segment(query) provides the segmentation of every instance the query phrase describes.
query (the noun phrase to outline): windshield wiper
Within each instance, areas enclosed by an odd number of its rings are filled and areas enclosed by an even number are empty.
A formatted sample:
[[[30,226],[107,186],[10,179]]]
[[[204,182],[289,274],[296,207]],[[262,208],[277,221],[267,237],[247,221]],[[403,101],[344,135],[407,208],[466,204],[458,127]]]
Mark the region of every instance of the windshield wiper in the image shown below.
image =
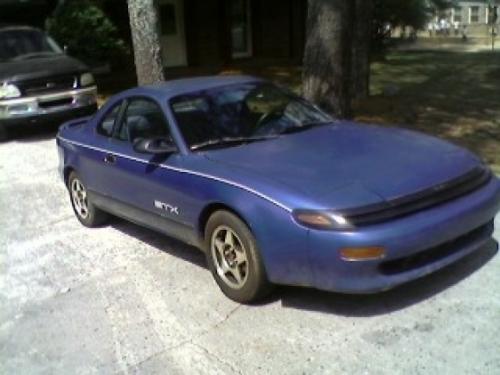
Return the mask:
[[[198,150],[212,147],[227,146],[231,146],[267,140],[272,139],[277,137],[275,136],[253,136],[248,137],[225,137],[221,138],[213,139],[200,143],[191,146],[190,149],[193,150]]]
[[[308,130],[315,127],[324,126],[331,124],[331,122],[317,122],[313,123],[309,123],[302,125],[297,125],[289,127],[280,132],[280,134],[289,134],[296,133]]]

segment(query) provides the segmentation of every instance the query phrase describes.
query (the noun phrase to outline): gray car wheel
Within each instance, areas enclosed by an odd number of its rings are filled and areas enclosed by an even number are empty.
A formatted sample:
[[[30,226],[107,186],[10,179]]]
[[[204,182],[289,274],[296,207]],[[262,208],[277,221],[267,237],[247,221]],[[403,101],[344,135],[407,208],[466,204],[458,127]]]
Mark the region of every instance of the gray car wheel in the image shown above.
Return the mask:
[[[209,218],[205,230],[206,253],[208,265],[216,282],[224,294],[232,300],[242,303],[248,303],[253,302],[268,294],[271,289],[259,251],[256,240],[248,227],[239,217],[228,211],[217,211]]]
[[[1,142],[9,140],[8,139],[8,131],[6,127],[2,125],[0,125],[0,140]]]
[[[72,171],[68,179],[68,189],[70,194],[70,198],[73,209],[77,218],[84,226],[91,227],[95,227],[104,224],[108,217],[108,215],[93,204],[88,194],[88,192],[84,184],[75,172]]]

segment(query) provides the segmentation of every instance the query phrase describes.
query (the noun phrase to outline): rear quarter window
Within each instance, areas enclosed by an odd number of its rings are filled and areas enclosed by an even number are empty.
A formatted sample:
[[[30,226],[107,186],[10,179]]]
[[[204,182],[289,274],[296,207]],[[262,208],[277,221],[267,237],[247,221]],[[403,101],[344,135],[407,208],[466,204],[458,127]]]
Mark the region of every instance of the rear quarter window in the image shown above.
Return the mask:
[[[96,129],[98,133],[104,136],[111,137],[113,132],[113,129],[119,114],[121,106],[121,102],[110,109],[104,117],[102,121],[98,125]]]

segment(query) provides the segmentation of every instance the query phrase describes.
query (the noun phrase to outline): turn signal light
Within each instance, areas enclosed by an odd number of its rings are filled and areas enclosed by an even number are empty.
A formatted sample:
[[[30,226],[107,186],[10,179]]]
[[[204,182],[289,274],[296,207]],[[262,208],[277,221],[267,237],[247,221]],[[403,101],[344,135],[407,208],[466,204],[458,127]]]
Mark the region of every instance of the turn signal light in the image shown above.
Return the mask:
[[[358,247],[354,248],[342,248],[340,251],[341,258],[346,261],[364,261],[382,259],[385,257],[385,249],[382,247]]]

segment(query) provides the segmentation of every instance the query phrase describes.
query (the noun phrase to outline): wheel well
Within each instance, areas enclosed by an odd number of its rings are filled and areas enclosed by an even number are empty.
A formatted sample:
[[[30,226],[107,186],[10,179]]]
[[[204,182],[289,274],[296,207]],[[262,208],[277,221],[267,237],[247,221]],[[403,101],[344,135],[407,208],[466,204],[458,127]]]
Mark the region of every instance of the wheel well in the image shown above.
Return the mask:
[[[66,186],[68,185],[68,181],[69,175],[75,170],[71,167],[65,167],[63,172],[64,182]]]
[[[205,228],[208,221],[211,215],[217,211],[224,210],[230,212],[236,216],[246,224],[248,228],[252,231],[251,227],[245,219],[235,210],[229,206],[222,203],[211,203],[203,209],[199,217],[198,222],[198,231],[199,237],[203,242],[205,234]]]

